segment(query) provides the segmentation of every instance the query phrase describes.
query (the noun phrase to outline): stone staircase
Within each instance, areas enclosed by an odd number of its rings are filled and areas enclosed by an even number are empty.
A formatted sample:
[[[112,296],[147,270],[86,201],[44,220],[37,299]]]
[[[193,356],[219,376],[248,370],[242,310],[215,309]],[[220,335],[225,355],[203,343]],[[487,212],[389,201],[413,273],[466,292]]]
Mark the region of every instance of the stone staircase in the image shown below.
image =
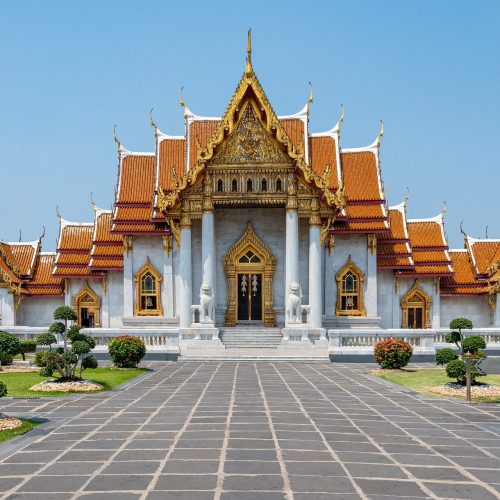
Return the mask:
[[[282,335],[280,328],[267,328],[255,326],[243,326],[245,327],[225,328],[220,330],[219,336],[226,349],[275,349],[281,343]]]

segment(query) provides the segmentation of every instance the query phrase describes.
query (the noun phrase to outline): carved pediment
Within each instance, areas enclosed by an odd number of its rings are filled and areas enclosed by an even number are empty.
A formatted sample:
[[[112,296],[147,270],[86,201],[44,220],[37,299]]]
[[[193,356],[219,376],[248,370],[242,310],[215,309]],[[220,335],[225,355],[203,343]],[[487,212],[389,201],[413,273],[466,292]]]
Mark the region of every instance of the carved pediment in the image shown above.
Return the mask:
[[[211,161],[211,164],[226,165],[233,165],[263,163],[267,164],[274,163],[282,164],[291,162],[291,158],[284,152],[278,143],[265,129],[263,125],[257,116],[253,105],[248,102],[237,125],[227,139],[223,142]]]

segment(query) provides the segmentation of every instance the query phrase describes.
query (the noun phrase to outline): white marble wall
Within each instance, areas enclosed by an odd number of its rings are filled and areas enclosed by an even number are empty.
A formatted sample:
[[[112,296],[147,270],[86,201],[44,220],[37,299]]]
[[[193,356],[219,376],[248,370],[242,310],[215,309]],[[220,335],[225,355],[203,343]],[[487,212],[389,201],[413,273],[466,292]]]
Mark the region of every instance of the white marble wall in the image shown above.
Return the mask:
[[[400,321],[399,304],[397,301],[397,294],[395,294],[394,279],[393,270],[383,269],[378,271],[377,276],[377,287],[378,313],[381,319],[380,324],[381,328],[400,328]],[[394,306],[396,309],[394,312]]]
[[[0,325],[13,326],[16,324],[16,317],[14,305],[14,295],[9,292],[7,288],[0,288]]]
[[[64,296],[60,295],[61,296],[39,296],[25,297],[20,306],[17,312],[16,322],[18,325],[36,327],[43,327],[48,326],[54,322],[53,315],[56,308],[64,305]]]
[[[255,233],[270,249],[276,259],[276,270],[274,276],[274,302],[278,324],[284,324],[284,253],[285,231],[285,208],[236,208],[228,210],[215,210],[216,269],[216,292],[217,316],[216,322],[223,325],[226,305],[226,289],[227,285],[224,267],[224,258],[231,246],[239,240],[246,229],[248,222],[252,222]],[[197,261],[197,272],[201,272],[201,251]],[[307,278],[307,266],[300,271],[301,281],[303,273]]]
[[[494,312],[487,300],[485,296],[472,296],[450,297],[443,296],[441,299],[441,327],[448,328],[451,320],[460,317],[465,317],[471,320],[474,326],[478,328],[494,326],[493,321]]]
[[[201,220],[193,220],[191,228],[191,240],[192,270],[192,304],[200,304],[199,294],[202,281],[203,270],[202,257],[202,227]],[[217,290],[217,285],[215,285],[215,289]],[[216,283],[217,281],[217,275],[216,277]]]
[[[365,275],[365,306],[368,311],[376,316],[377,304],[366,304],[366,288],[368,284],[368,260],[367,239],[367,235],[347,234],[335,235],[335,245],[333,250],[329,255],[326,251],[325,258],[325,266],[324,270],[325,278],[325,317],[330,318],[335,317],[336,300],[337,296],[336,275],[347,262],[350,256],[355,264],[360,268]],[[369,294],[368,299],[374,296]]]

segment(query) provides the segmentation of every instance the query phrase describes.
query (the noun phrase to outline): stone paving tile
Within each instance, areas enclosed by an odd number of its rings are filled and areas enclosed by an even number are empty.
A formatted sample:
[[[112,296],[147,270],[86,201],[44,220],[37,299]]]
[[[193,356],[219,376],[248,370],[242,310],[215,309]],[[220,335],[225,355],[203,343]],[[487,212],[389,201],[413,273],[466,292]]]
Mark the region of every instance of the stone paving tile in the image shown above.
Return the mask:
[[[266,363],[166,363],[150,363],[154,370],[124,390],[92,395],[73,395],[66,398],[25,401],[2,398],[0,410],[13,414],[29,414],[47,419],[52,426],[48,433],[28,439],[23,449],[4,456],[0,445],[0,499],[65,500],[80,498],[100,500],[170,500],[274,500],[287,498],[297,500],[357,499],[384,500],[434,498],[481,499],[500,498],[500,436],[492,430],[500,421],[500,405],[488,404],[468,406],[464,403],[411,394],[368,374],[369,365]]]

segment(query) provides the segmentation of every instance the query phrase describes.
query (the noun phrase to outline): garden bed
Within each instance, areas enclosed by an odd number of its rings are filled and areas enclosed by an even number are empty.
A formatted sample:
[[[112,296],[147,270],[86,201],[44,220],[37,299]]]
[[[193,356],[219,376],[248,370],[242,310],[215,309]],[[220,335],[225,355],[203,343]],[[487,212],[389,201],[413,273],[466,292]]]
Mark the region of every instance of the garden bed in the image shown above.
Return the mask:
[[[2,429],[0,423],[0,443],[7,441],[19,435],[25,434],[27,432],[31,430],[42,422],[34,420],[26,419],[18,419],[14,417],[7,417],[8,420],[15,420],[20,422],[20,425],[14,428],[6,429]],[[7,419],[0,419],[0,422]]]
[[[36,391],[30,390],[31,387],[44,381],[53,380],[53,377],[41,377],[37,371],[31,372],[14,372],[10,373],[4,372],[0,372],[0,381],[3,381],[7,386],[8,392],[7,396],[19,397],[22,396],[43,396],[47,397],[62,396],[77,392],[73,390],[69,391],[64,391],[50,392],[39,390]],[[84,376],[87,381],[91,381],[100,385],[102,391],[109,390],[147,371],[146,369],[117,369],[113,367],[101,367],[103,368],[90,369],[84,370]]]
[[[382,373],[374,373],[378,377],[414,390],[420,393],[436,397],[440,396],[465,398],[465,389],[458,389],[448,385],[452,381],[446,374],[444,369],[421,369],[412,371],[408,370],[389,370]],[[474,386],[472,394],[473,401],[480,402],[500,402],[500,375],[488,375],[477,380],[482,384],[488,384],[496,389],[486,389],[480,385]]]

